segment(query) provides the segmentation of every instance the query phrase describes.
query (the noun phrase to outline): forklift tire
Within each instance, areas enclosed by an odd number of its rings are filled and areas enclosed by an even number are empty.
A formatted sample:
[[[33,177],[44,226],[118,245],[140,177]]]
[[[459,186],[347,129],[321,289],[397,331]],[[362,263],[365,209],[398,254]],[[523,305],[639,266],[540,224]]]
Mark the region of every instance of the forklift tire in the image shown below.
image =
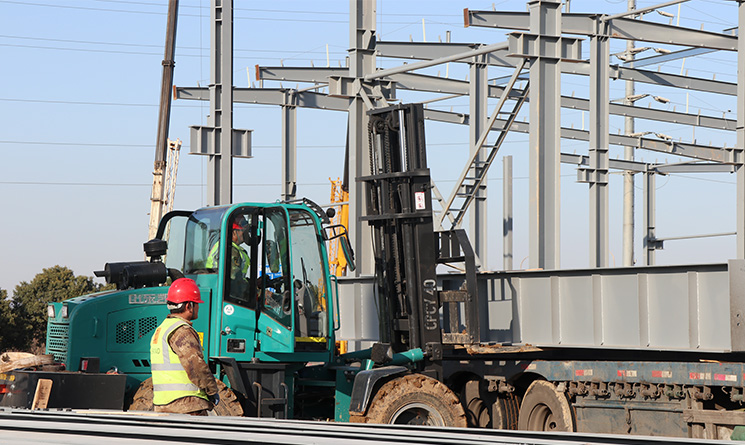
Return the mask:
[[[366,415],[359,418],[349,419],[353,422],[358,422],[384,424],[399,424],[422,425],[453,427],[467,427],[466,415],[458,396],[444,384],[432,378],[419,374],[412,374],[396,378],[382,385],[373,398]]]
[[[210,416],[243,416],[243,409],[235,393],[222,382],[218,380],[217,383],[220,400],[219,404],[209,411]],[[133,411],[154,411],[152,379],[150,378],[141,383],[133,398],[128,410]]]
[[[565,393],[556,389],[553,383],[542,380],[536,380],[527,389],[520,408],[518,426],[519,430],[557,432],[572,432],[576,430],[572,409]]]

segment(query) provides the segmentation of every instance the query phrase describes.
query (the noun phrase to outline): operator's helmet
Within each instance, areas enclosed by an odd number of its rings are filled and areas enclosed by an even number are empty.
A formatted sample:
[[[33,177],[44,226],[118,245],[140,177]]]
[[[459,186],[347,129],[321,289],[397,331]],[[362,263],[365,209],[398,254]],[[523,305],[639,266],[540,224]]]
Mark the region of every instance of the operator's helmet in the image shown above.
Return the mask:
[[[248,224],[246,220],[243,216],[239,216],[234,219],[232,227],[233,230],[245,230],[245,229]]]
[[[194,280],[187,278],[181,278],[174,281],[170,287],[167,296],[167,303],[179,304],[185,302],[204,303],[200,297],[200,292],[198,287]]]

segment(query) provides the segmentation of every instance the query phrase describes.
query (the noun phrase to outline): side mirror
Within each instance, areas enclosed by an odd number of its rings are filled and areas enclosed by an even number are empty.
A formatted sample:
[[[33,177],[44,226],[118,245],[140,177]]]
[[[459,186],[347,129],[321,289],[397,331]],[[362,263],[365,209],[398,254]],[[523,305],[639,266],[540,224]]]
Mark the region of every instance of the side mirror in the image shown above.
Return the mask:
[[[347,261],[348,267],[350,271],[354,271],[356,268],[354,257],[354,252],[349,242],[347,234],[346,233],[340,237],[339,241],[343,252]]]

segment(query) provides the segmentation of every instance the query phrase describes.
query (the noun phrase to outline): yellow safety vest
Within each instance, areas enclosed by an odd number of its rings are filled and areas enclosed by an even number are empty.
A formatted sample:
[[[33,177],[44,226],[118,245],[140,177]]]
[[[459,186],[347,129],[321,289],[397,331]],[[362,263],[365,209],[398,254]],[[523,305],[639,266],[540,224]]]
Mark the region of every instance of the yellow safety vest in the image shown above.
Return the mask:
[[[241,259],[241,265],[240,269],[244,276],[247,274],[250,263],[250,259],[247,252],[244,249],[234,242],[232,243],[233,249],[237,250]],[[205,265],[205,267],[210,269],[218,267],[219,249],[219,242],[217,242],[212,248],[209,253]],[[231,269],[231,277],[235,271]]]
[[[154,394],[153,401],[154,405],[166,405],[180,398],[188,396],[195,396],[208,400],[205,391],[192,383],[181,363],[177,354],[173,351],[168,342],[169,337],[178,327],[189,324],[184,320],[175,316],[174,318],[166,318],[156,330],[151,340],[150,351],[153,388]]]

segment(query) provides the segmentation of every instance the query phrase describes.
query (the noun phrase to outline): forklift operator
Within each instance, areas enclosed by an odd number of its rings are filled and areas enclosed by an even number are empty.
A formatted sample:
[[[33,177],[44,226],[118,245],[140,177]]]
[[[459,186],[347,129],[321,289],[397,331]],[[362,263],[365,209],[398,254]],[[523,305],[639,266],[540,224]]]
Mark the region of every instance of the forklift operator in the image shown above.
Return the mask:
[[[250,259],[246,250],[239,244],[243,242],[243,233],[248,222],[241,216],[237,216],[232,223],[232,232],[231,239],[232,243],[230,252],[231,264],[230,280],[245,279],[250,265]],[[205,266],[210,269],[217,269],[219,262],[219,248],[220,244],[218,240],[209,252]]]

